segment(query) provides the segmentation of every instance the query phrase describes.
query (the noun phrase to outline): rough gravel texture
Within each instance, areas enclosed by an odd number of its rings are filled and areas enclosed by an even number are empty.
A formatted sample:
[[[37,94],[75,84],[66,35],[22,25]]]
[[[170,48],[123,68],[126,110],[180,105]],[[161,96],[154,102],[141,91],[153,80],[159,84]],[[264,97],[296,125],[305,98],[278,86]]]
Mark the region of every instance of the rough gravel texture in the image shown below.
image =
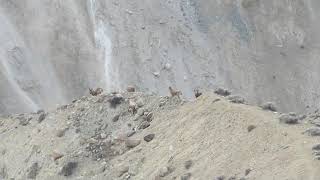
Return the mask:
[[[89,96],[81,98],[73,103],[54,111],[46,112],[47,116],[42,122],[38,121],[40,114],[35,113],[31,114],[12,115],[0,118],[0,179],[25,179],[29,178],[44,179],[131,179],[135,180],[154,179],[198,179],[203,180],[220,178],[231,179],[251,179],[268,180],[272,179],[283,180],[289,179],[296,180],[318,180],[320,166],[318,144],[318,139],[303,132],[314,126],[307,120],[295,125],[289,125],[278,121],[279,114],[269,111],[265,111],[258,107],[232,103],[224,97],[220,97],[210,92],[205,93],[194,101],[184,101],[174,97],[162,97],[135,92],[115,95],[109,94],[103,94],[96,97]],[[129,110],[129,99],[142,102],[141,107],[154,116],[147,129],[139,129],[140,122],[146,122],[142,115],[132,114]],[[115,107],[111,107],[108,100],[121,95],[123,101]],[[57,136],[56,132],[62,129],[65,130],[63,136]],[[21,119],[26,119],[30,122],[26,124],[20,123]],[[255,126],[253,130],[248,133],[248,126]],[[149,142],[144,139],[149,136],[154,138]],[[118,115],[119,119],[114,122],[113,118]],[[127,133],[135,132],[128,138]]]

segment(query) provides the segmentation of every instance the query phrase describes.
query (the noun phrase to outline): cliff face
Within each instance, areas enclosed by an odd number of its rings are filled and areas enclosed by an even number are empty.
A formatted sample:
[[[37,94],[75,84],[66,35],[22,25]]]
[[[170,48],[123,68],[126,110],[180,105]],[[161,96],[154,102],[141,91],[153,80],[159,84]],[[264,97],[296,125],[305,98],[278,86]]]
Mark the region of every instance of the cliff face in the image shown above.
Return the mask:
[[[90,82],[98,84],[103,78],[103,60],[98,60],[90,22],[85,1],[10,1],[4,0],[0,2],[1,10],[0,14],[1,22],[4,22],[0,31],[0,37],[1,41],[0,50],[0,67],[2,75],[0,79],[1,88],[0,93],[1,99],[0,106],[1,112],[16,112],[32,110],[39,108],[46,108],[65,103],[74,97],[83,94],[84,88],[90,86]]]
[[[211,88],[222,86],[230,89],[235,93],[243,95],[249,102],[258,104],[268,101],[274,101],[282,111],[303,111],[308,107],[318,107],[319,96],[318,91],[320,72],[320,66],[318,45],[320,41],[318,33],[319,28],[320,4],[317,0],[291,0],[287,1],[269,0],[181,0],[177,1],[133,0],[129,2],[124,0],[14,0],[0,0],[0,18],[2,25],[0,32],[0,113],[20,112],[53,107],[70,101],[87,93],[87,88],[100,86],[109,91],[123,88],[130,84],[134,84],[142,90],[162,94],[168,94],[167,87],[171,85],[181,90],[186,97],[192,97],[192,91],[194,87]]]

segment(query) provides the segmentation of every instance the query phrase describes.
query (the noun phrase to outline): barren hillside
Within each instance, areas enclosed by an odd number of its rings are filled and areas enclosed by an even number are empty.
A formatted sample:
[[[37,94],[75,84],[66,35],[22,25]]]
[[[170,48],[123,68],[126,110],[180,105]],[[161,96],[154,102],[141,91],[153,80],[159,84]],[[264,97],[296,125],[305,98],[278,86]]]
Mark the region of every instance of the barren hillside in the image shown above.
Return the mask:
[[[320,110],[320,70],[319,32],[320,0],[20,0],[0,0],[0,180],[50,179],[166,180],[320,180]]]
[[[108,94],[103,94],[96,97],[84,97],[54,111],[15,115],[0,119],[0,179],[119,179],[154,179],[205,180],[209,179],[220,180],[268,180],[272,179],[281,180],[317,180],[320,174],[319,169],[320,165],[319,156],[318,138],[314,137],[320,134],[320,130],[309,122],[319,116],[312,115],[294,120],[296,118],[284,118],[280,122],[279,117],[284,116],[297,117],[293,113],[286,115],[264,110],[259,107],[234,103],[234,97],[222,97],[209,92],[192,101],[182,101],[175,97],[162,97],[140,93]],[[134,115],[128,111],[133,103],[137,106],[137,111]]]

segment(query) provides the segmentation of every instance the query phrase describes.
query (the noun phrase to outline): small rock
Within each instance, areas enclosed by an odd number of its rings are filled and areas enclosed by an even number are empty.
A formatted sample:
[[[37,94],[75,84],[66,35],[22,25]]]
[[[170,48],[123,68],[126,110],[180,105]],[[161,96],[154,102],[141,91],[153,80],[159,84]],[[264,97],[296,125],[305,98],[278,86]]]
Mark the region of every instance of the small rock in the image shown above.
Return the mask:
[[[59,110],[64,110],[68,108],[68,105],[63,105],[57,108]]]
[[[114,116],[112,120],[113,122],[117,122],[119,120],[120,116],[121,115],[118,115]]]
[[[159,107],[161,107],[165,105],[167,103],[165,101],[161,101],[159,104]]]
[[[101,133],[100,136],[101,139],[105,139],[107,136],[107,134],[105,133]]]
[[[53,152],[51,156],[52,156],[53,160],[55,161],[63,157],[64,155],[59,153]]]
[[[18,119],[20,120],[19,123],[20,125],[24,126],[28,125],[30,121],[32,118],[31,117],[27,118],[22,117]]]
[[[100,103],[106,102],[105,101],[108,96],[109,95],[104,94],[104,95],[99,96],[97,101],[95,102]],[[102,112],[103,111],[103,107],[100,107],[99,111]]]
[[[36,179],[36,177],[38,174],[40,170],[40,168],[37,162],[33,163],[32,165],[28,170],[27,178],[32,179]]]
[[[118,91],[112,91],[111,94],[114,95],[121,96]]]
[[[190,173],[186,173],[188,174],[184,174],[184,175],[180,177],[180,180],[189,180],[191,178],[192,174]]]
[[[143,107],[145,103],[144,102],[142,98],[139,98],[136,102],[136,103],[139,108]]]
[[[237,179],[236,176],[231,176],[233,177],[228,178],[228,180],[236,180]]]
[[[244,98],[243,98],[239,96],[230,96],[228,99],[230,102],[239,104],[243,104],[245,102]]]
[[[5,155],[7,151],[8,150],[4,149],[1,151],[1,155]]]
[[[45,121],[46,115],[46,113],[42,112],[39,116],[38,119],[38,123],[41,123],[44,119]]]
[[[106,169],[105,165],[103,165],[97,169],[97,173],[100,174],[98,173],[103,173]]]
[[[168,175],[173,172],[173,168],[168,167],[164,167],[160,169],[159,174],[160,177],[164,177]]]
[[[151,112],[149,113],[143,117],[144,120],[150,122],[153,120],[153,113]]]
[[[311,118],[316,119],[320,118],[319,110],[316,110],[313,114],[309,115],[310,117]]]
[[[312,124],[319,127],[320,125],[320,119],[318,118],[316,119],[311,119],[310,122]]]
[[[150,134],[146,136],[145,135],[144,140],[147,142],[149,142],[153,140],[155,136],[155,134]]]
[[[299,115],[298,118],[299,120],[303,120],[308,116],[304,115]]]
[[[129,180],[131,177],[131,173],[125,173],[124,179],[127,180]]]
[[[148,128],[150,125],[151,124],[147,121],[143,121],[139,126],[138,130],[139,128],[140,130]]]
[[[89,138],[91,139],[87,139],[86,142],[90,144],[91,142],[91,144],[95,144],[99,142],[98,140],[94,138]]]
[[[130,131],[127,133],[127,137],[129,137],[133,136],[136,132],[132,130],[133,131]]]
[[[202,94],[202,91],[201,93],[199,89],[195,89],[194,92],[194,94],[195,98],[199,98]]]
[[[72,175],[75,169],[77,168],[78,164],[77,162],[69,162],[64,165],[59,173],[59,174],[64,176],[68,176]]]
[[[160,72],[154,72],[153,75],[158,78],[160,76]]]
[[[316,151],[320,151],[320,144],[318,144],[314,146],[313,145],[312,150]]]
[[[137,114],[133,117],[133,121],[139,121],[140,120],[140,116]]]
[[[298,122],[298,117],[294,114],[283,114],[279,117],[280,123],[293,124],[297,124]]]
[[[215,179],[217,180],[225,180],[225,176],[220,176]]]
[[[126,90],[128,91],[126,92],[135,92],[135,87],[131,86],[128,86]]]
[[[140,140],[126,140],[125,143],[126,147],[131,148],[133,148],[139,145],[141,142]]]
[[[108,126],[107,122],[106,124],[102,124],[101,126],[101,130],[105,130]]]
[[[146,113],[146,109],[142,108],[140,108],[139,110],[138,108],[137,114],[138,116],[142,116],[144,113],[145,111]]]
[[[320,128],[318,127],[314,127],[310,128],[303,133],[306,133],[311,136],[320,136]]]
[[[185,162],[184,165],[184,166],[187,170],[191,168],[193,164],[193,161],[191,160],[189,160]]]
[[[63,128],[65,129],[61,129],[57,131],[56,136],[58,137],[62,137],[66,134],[64,133],[69,129],[67,128]]]
[[[5,164],[0,164],[0,179],[7,179],[8,177],[8,172],[7,168]]]
[[[80,133],[81,131],[78,127],[76,130],[75,128],[75,133]]]
[[[296,116],[298,115],[294,112],[289,112],[289,115],[292,116]]]
[[[170,70],[171,68],[171,64],[167,63],[166,63],[164,67],[165,70]]]
[[[213,92],[215,93],[222,96],[228,96],[232,93],[231,92],[227,90],[222,88],[219,88]]]
[[[109,102],[111,107],[114,108],[115,108],[120,104],[121,104],[124,99],[121,95],[117,94],[116,95],[112,97],[109,99],[108,98],[108,102]]]
[[[129,171],[129,167],[127,166],[122,166],[118,167],[118,169],[116,171],[116,175],[117,177],[121,177],[121,176]]]
[[[220,100],[222,99],[217,98],[211,102],[214,103],[221,101]]]
[[[46,112],[43,110],[39,110],[35,113],[38,114],[40,114]]]
[[[315,151],[312,153],[316,156],[320,156],[320,151]]]
[[[167,23],[167,21],[165,20],[160,20],[159,23],[160,24],[162,25]]]
[[[249,175],[252,170],[250,169],[246,169],[245,172],[245,176]]]
[[[277,109],[273,102],[268,102],[266,103],[262,105],[261,104],[261,108],[265,110],[274,111],[274,112],[278,110]]]
[[[254,125],[250,125],[247,127],[247,131],[250,132],[256,128],[256,126]]]

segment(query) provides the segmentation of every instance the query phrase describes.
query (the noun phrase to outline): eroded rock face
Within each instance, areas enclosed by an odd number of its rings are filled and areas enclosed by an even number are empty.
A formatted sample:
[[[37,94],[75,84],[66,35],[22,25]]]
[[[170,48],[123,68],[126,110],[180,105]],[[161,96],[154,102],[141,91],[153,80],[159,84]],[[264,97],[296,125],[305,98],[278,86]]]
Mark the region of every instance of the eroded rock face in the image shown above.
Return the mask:
[[[2,25],[0,32],[0,52],[0,113],[13,113],[54,107],[58,104],[64,104],[87,93],[88,88],[102,87],[108,92],[126,88],[133,84],[139,89],[167,95],[169,86],[177,87],[185,97],[193,97],[193,89],[199,87],[208,88],[225,87],[237,94],[242,94],[249,103],[262,103],[274,99],[278,112],[289,111],[301,112],[308,106],[318,106],[319,99],[317,93],[318,87],[313,85],[320,77],[317,45],[320,40],[318,33],[319,28],[318,19],[320,6],[317,0],[297,1],[260,0],[226,1],[214,0],[209,2],[205,0],[160,1],[136,0],[129,4],[125,0],[115,3],[110,0],[98,1],[73,0],[67,1],[50,0],[25,2],[0,0],[0,18]],[[38,13],[34,13],[35,8]]]

